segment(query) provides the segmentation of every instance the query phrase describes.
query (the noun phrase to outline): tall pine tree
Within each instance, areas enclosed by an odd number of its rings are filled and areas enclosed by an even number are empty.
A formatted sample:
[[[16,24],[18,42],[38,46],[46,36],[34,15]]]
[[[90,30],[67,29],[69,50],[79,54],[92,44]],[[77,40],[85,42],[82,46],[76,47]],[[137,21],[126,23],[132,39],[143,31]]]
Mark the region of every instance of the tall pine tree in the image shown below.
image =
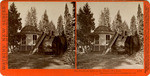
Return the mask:
[[[72,49],[73,37],[73,33],[74,29],[73,31],[72,19],[71,14],[69,12],[68,5],[66,3],[64,14],[64,20],[65,24],[64,22],[65,26],[65,34],[67,38],[68,50],[71,50]]]
[[[55,36],[56,34],[56,28],[53,22],[54,21],[50,21],[49,26],[49,30],[50,34]]]
[[[25,25],[27,26],[28,25],[37,27],[37,22],[36,9],[33,7],[31,7],[30,12],[29,10],[26,18],[26,22]]]
[[[143,26],[144,28],[143,23],[143,15],[142,10],[140,4],[138,5],[137,18],[137,23],[138,29],[138,33],[140,37],[141,44],[143,44]]]
[[[130,24],[130,29],[133,36],[137,33],[137,31],[136,20],[135,16],[132,16]]]
[[[57,26],[57,30],[60,36],[61,34],[62,36],[63,30],[64,32],[63,20],[62,16],[60,15],[58,19]]]
[[[104,13],[102,10],[101,13],[99,20],[99,26],[105,26],[105,22],[104,24],[105,20]]]
[[[123,34],[124,36],[128,36],[130,32],[129,28],[125,20],[123,23]]]
[[[137,29],[138,34],[140,41],[139,39],[141,46],[140,51],[136,53],[135,58],[134,59],[138,62],[136,63],[143,64],[144,64],[144,46],[143,33],[144,30],[143,29],[144,25],[143,27],[143,15],[142,10],[140,4],[138,6],[137,17],[137,21],[138,31]]]
[[[115,21],[114,19],[112,26],[113,24],[112,29],[113,31],[117,31],[119,34],[123,34],[122,30],[123,32],[123,26],[122,19],[120,13],[120,12],[119,10],[116,16],[115,17]]]
[[[95,19],[93,17],[93,13],[92,13],[88,4],[87,2],[83,7],[83,9],[81,9],[80,7],[79,12],[77,15],[77,20],[79,29],[77,30],[78,34],[80,34],[82,35],[78,35],[78,39],[86,45],[90,44],[90,40],[88,36],[91,32],[91,31],[95,29],[95,25],[94,21]]]
[[[106,26],[110,28],[110,15],[109,8],[104,8],[104,9],[101,13],[99,21],[99,25],[104,26]]]
[[[18,45],[18,44],[20,40],[20,38],[18,36],[18,29],[19,31],[22,27],[21,24],[22,26],[21,20],[23,19],[20,18],[20,14],[17,10],[16,5],[15,7],[15,3],[13,3],[10,5],[10,9],[8,11],[8,18],[9,16],[8,21],[8,44],[9,46],[13,46],[13,47],[17,45]]]
[[[46,9],[44,13],[42,16],[42,18],[39,23],[39,29],[42,31],[48,32],[50,29],[48,25],[49,25],[49,21]]]

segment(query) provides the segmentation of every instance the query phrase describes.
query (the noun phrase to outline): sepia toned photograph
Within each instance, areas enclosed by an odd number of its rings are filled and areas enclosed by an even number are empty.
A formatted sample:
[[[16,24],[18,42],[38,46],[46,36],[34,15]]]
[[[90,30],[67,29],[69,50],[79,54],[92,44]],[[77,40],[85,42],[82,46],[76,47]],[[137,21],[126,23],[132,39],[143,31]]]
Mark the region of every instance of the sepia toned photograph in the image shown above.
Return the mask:
[[[143,31],[143,26],[144,28],[143,21],[143,2],[77,2],[77,68],[80,69],[144,69],[144,50]]]
[[[8,69],[74,69],[75,67],[75,16],[75,2],[9,2],[8,5]]]

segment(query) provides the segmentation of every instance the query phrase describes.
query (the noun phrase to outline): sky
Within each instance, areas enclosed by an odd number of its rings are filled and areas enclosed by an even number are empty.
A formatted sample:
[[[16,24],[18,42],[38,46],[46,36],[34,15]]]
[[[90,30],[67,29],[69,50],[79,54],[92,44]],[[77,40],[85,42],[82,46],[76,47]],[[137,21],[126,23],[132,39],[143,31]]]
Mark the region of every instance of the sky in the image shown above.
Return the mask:
[[[21,20],[23,28],[25,26],[25,22],[27,15],[28,11],[32,8],[30,7],[34,7],[36,8],[37,16],[37,22],[38,20],[37,24],[39,24],[39,22],[42,18],[43,13],[44,15],[45,10],[47,10],[47,14],[49,18],[49,21],[53,21],[54,25],[57,26],[57,24],[58,18],[61,14],[63,18],[64,16],[65,7],[66,3],[67,3],[69,10],[69,12],[72,16],[72,12],[73,8],[72,9],[73,5],[69,2],[14,2],[19,13],[20,13],[20,17],[22,18],[22,22]],[[9,7],[12,3],[13,2],[9,2]]]
[[[88,3],[90,7],[92,12],[93,12],[94,15],[93,16],[95,19],[95,26],[97,27],[99,23],[98,21],[99,21],[100,16],[102,9],[103,11],[105,7],[108,7],[110,12],[110,15],[111,25],[113,21],[114,20],[116,15],[118,11],[119,10],[120,10],[121,18],[122,16],[122,21],[123,21],[125,20],[130,28],[130,25],[131,17],[134,15],[136,18],[137,16],[138,5],[139,3],[142,9],[142,13],[143,11],[143,2],[88,2]],[[77,14],[78,12],[78,11],[80,7],[82,8],[87,2],[78,2],[77,5]]]

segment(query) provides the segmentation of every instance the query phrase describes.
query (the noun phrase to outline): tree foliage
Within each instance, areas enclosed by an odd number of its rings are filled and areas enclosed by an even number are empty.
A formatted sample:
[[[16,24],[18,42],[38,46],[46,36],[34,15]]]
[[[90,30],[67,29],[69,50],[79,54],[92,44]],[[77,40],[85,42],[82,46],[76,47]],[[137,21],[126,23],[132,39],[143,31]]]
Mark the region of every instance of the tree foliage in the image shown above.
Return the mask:
[[[8,21],[8,36],[9,40],[8,38],[8,44],[11,46],[19,45],[18,44],[20,40],[20,37],[17,36],[19,36],[18,31],[19,30],[22,28],[21,24],[22,26],[21,20],[23,19],[20,18],[20,14],[17,10],[16,5],[15,7],[15,3],[13,3],[10,5],[10,9],[8,11],[8,18],[9,16]]]
[[[141,43],[142,45],[144,40],[143,39],[143,26],[144,28],[143,23],[143,14],[139,3],[138,7],[137,16],[137,21],[138,31],[140,38]]]
[[[74,41],[73,36],[73,30],[74,32],[72,24],[72,18],[70,12],[69,14],[69,10],[67,5],[66,3],[64,15],[64,18],[65,22],[64,20],[65,24],[65,34],[67,38],[68,43],[67,41],[68,45],[69,48],[67,49],[72,49],[73,48],[72,43],[73,45],[73,39]]]
[[[60,36],[61,34],[62,36],[63,30],[64,32],[63,20],[62,16],[60,15],[58,19],[57,26],[57,30]]]
[[[102,10],[101,13],[99,20],[99,25],[102,26],[106,26],[110,28],[110,15],[109,8],[104,8],[103,12]]]
[[[125,36],[129,36],[130,34],[130,30],[125,20],[123,23],[123,35]]]
[[[81,9],[80,7],[79,12],[77,15],[78,17],[77,18],[80,29],[84,32],[85,36],[86,35],[90,33],[91,33],[91,31],[95,29],[95,25],[94,21],[95,19],[93,17],[93,13],[92,13],[88,4],[87,2],[83,7],[83,9]]]
[[[137,63],[142,64],[144,64],[144,46],[143,33],[144,29],[143,31],[143,15],[142,10],[140,6],[140,4],[138,5],[137,18],[137,22],[138,30],[137,30],[140,41],[141,47],[139,52],[137,52],[134,59],[135,59]]]
[[[120,24],[122,23],[122,19],[120,14],[120,10],[119,10],[116,16],[116,21],[117,19],[119,25]]]
[[[130,26],[130,28],[132,35],[135,35],[137,32],[136,20],[135,16],[132,16]]]
[[[49,31],[52,33],[50,34],[56,35],[56,28],[53,22],[54,21],[50,21],[49,26]]]
[[[39,30],[42,31],[48,32],[50,29],[51,28],[47,25],[49,25],[49,21],[46,9],[44,13],[42,16],[42,18],[39,23]]]
[[[30,12],[29,10],[26,18],[26,22],[25,25],[28,25],[37,27],[37,23],[36,10],[34,7],[31,7]]]
[[[78,34],[77,35],[79,40],[83,42],[85,44],[89,44],[90,42],[88,36],[91,32],[91,31],[95,29],[95,25],[94,21],[95,19],[93,17],[93,13],[92,13],[90,8],[87,2],[83,7],[83,9],[81,8],[79,9],[79,13],[77,15],[77,20],[78,24],[77,22],[78,26],[79,29],[77,30]]]
[[[123,31],[124,30],[122,20],[120,13],[120,11],[118,11],[117,15],[116,15],[114,20],[112,24],[112,29],[113,31],[117,31],[119,34],[123,34],[122,30]]]

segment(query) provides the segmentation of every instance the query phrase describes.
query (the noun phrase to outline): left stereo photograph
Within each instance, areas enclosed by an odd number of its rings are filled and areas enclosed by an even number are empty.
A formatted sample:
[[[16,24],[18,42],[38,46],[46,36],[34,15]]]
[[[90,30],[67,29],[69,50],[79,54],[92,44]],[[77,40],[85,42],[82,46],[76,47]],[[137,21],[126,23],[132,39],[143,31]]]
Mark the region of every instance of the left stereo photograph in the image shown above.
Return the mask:
[[[75,67],[75,2],[9,2],[8,5],[8,69],[74,69]]]

